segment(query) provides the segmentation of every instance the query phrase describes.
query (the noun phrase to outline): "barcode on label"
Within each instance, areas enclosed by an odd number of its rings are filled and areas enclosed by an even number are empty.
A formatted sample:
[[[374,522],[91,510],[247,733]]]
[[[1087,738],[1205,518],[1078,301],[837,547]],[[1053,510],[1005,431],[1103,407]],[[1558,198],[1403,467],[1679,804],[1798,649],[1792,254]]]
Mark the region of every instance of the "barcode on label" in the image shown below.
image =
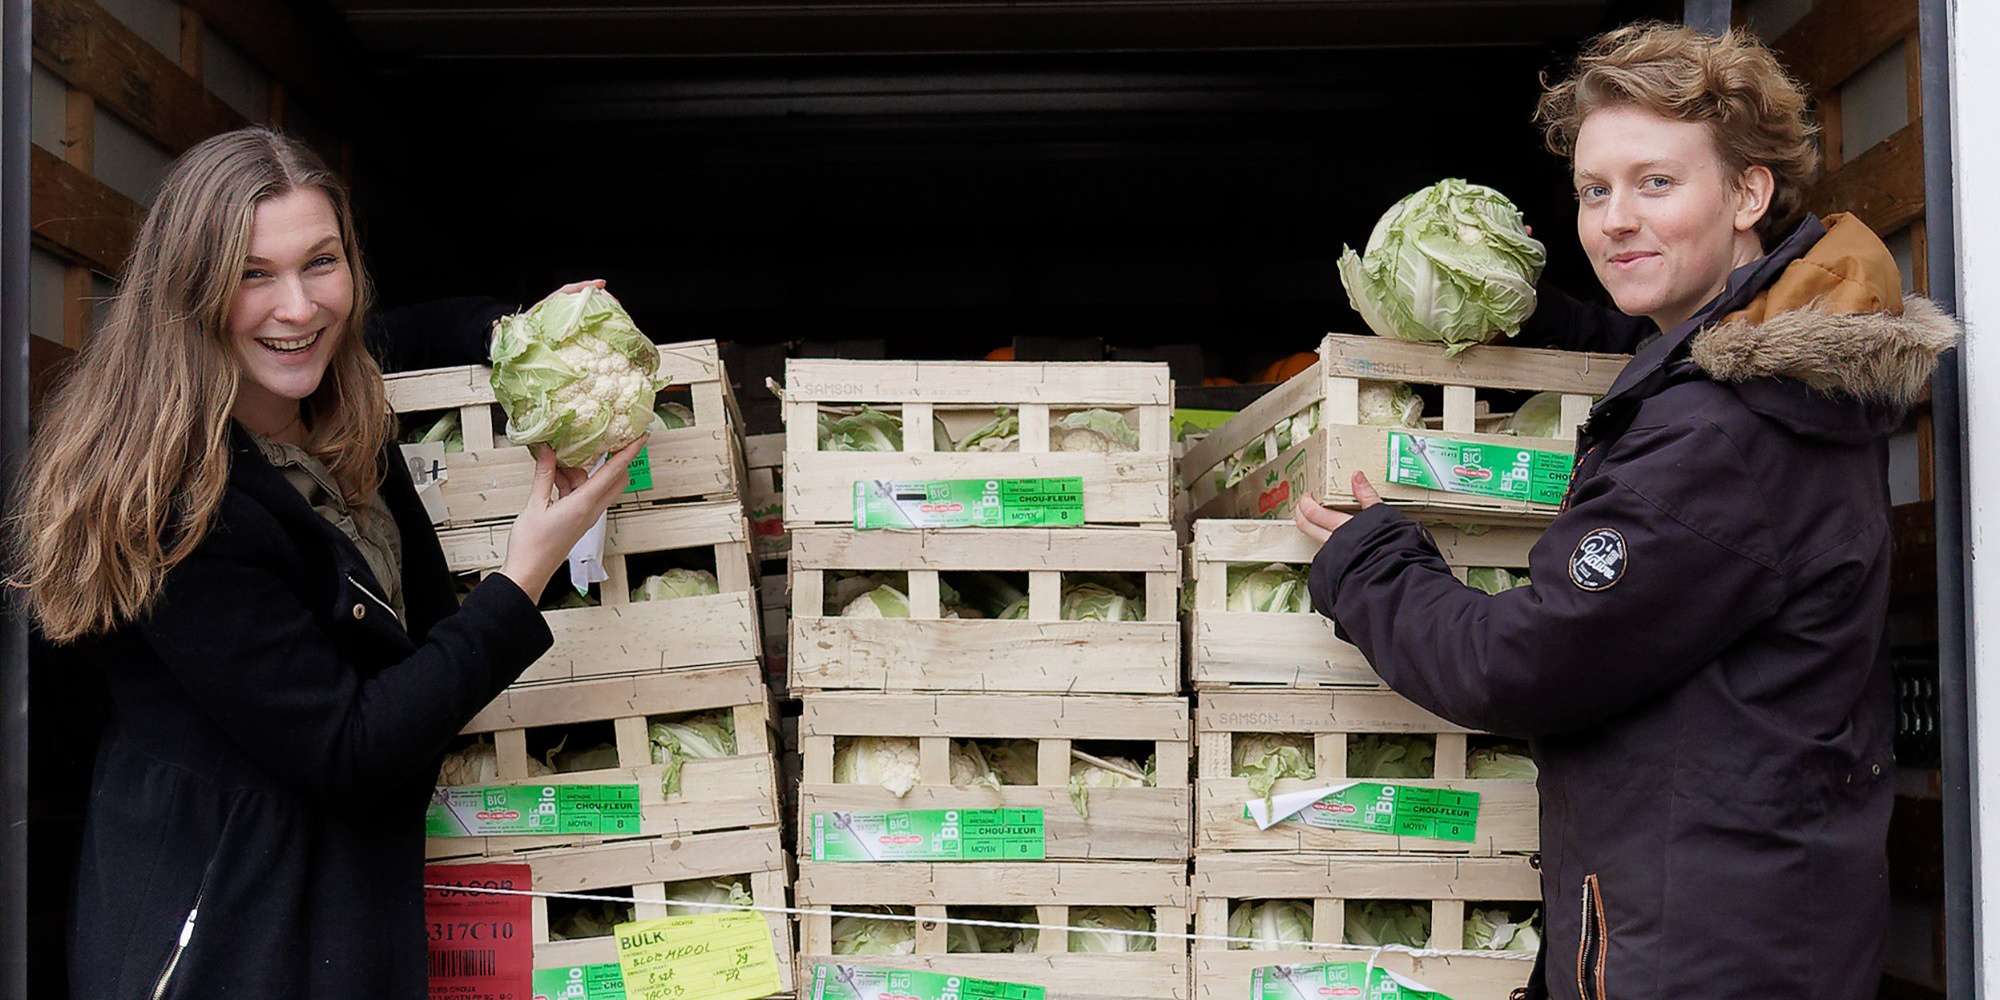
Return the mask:
[[[434,978],[454,978],[474,976],[491,976],[497,974],[497,963],[496,952],[491,950],[447,950],[429,952],[429,975]]]

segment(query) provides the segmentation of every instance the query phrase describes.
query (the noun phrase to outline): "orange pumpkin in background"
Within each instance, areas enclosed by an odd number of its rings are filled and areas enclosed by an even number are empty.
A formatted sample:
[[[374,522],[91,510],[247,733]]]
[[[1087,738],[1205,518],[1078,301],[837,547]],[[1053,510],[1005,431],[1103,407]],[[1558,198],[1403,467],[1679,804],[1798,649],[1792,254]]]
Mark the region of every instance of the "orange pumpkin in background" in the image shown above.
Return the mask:
[[[983,359],[989,361],[1015,361],[1015,349],[1011,345],[990,350]]]
[[[1316,352],[1299,352],[1272,364],[1261,372],[1254,381],[1258,383],[1277,383],[1285,381],[1310,367],[1319,360]]]

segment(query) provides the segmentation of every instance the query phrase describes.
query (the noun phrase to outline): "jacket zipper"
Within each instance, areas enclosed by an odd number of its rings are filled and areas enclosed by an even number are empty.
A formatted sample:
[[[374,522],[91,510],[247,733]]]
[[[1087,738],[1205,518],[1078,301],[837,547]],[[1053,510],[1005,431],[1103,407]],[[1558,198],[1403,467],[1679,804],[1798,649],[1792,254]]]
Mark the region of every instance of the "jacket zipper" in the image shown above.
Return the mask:
[[[1608,950],[1608,933],[1604,908],[1598,876],[1591,873],[1585,877],[1582,888],[1582,909],[1577,971],[1578,994],[1584,1000],[1607,1000],[1604,987],[1606,954]]]
[[[151,993],[151,1000],[162,1000],[170,984],[179,962],[190,943],[195,926],[203,893],[198,892],[193,905],[184,921],[175,946],[159,976]]]
[[[351,574],[347,574],[346,579],[358,590],[368,597],[377,605],[390,614],[393,620],[396,616],[394,610],[387,604],[385,600],[379,597],[366,587],[358,582]]]

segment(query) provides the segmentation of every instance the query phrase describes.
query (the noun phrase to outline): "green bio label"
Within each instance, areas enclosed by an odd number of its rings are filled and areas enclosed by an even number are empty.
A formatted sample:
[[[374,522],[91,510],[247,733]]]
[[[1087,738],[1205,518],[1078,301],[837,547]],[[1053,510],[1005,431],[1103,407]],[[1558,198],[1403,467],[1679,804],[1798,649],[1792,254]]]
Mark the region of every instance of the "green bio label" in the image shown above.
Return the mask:
[[[622,493],[632,493],[639,492],[652,488],[653,483],[648,446],[642,448],[635,458],[628,464],[629,484]]]
[[[1562,502],[1572,471],[1572,456],[1566,453],[1465,441],[1395,431],[1389,432],[1387,480],[1392,483],[1441,491],[1554,504]]]
[[[1474,841],[1480,793],[1360,782],[1324,797],[1282,821],[1323,829],[1345,830],[1462,842]]]
[[[854,966],[821,964],[816,966],[812,985],[804,1000],[1044,1000],[1047,991],[1042,986],[1000,982],[923,971],[880,969]]]
[[[640,833],[641,807],[638,784],[596,785],[527,785],[503,786],[437,787],[425,817],[426,836],[549,835],[589,834],[626,835]]]
[[[533,970],[532,997],[536,1000],[627,1000],[621,968],[616,962]]]
[[[988,810],[926,810],[879,813],[821,812],[812,814],[812,860],[832,862],[1041,860],[1045,858],[1044,814],[1042,809],[992,809]]]
[[[1357,1000],[1453,1000],[1444,993],[1429,990],[1403,977],[1379,968],[1369,975],[1368,963],[1362,962],[1268,966],[1254,970],[1251,977],[1250,1000],[1319,1000],[1323,998],[1353,998]]]
[[[1053,527],[1076,526],[1083,524],[1083,487],[1081,477],[965,480],[857,480],[853,488],[854,526],[863,529],[982,527]]]

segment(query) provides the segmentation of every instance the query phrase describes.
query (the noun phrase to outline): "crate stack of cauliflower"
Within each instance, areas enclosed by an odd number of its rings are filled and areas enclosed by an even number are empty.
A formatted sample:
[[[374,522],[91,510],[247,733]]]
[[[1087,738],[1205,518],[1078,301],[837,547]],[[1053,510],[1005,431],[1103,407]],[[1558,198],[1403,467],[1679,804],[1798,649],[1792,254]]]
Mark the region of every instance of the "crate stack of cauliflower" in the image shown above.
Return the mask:
[[[556,645],[469,725],[440,768],[438,813],[456,789],[562,788],[564,819],[551,832],[501,833],[434,825],[426,850],[434,863],[519,862],[532,867],[535,889],[614,897],[614,901],[533,899],[536,974],[562,979],[572,967],[617,962],[612,927],[637,918],[717,911],[697,903],[785,907],[790,863],[781,828],[772,698],[763,672],[758,572],[746,510],[741,425],[714,342],[654,345],[607,292],[588,289],[552,298],[496,324],[489,365],[405,373],[385,380],[405,430],[405,447],[451,566],[468,586],[498,568],[534,469],[530,446],[545,445],[567,466],[589,468],[638,437],[648,441],[631,487],[552,584],[542,603]],[[782,912],[767,915],[790,993],[792,923]]]

